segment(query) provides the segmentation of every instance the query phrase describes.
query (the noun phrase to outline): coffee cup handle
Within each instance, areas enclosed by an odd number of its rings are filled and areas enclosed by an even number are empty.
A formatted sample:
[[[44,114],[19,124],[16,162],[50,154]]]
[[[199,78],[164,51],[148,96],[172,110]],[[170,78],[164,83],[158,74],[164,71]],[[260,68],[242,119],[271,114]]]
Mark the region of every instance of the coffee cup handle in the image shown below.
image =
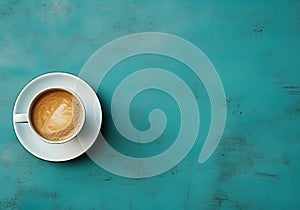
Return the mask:
[[[28,119],[27,114],[15,114],[14,117],[14,122],[19,123],[28,123]]]

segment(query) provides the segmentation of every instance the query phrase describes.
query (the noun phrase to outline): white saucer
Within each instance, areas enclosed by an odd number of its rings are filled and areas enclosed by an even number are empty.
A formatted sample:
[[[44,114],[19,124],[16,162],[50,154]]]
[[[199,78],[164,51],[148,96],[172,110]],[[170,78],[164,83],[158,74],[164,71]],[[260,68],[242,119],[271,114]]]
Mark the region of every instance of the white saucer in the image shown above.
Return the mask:
[[[48,73],[34,79],[25,86],[19,95],[14,106],[13,115],[26,112],[28,108],[31,98],[37,94],[42,89],[53,86],[67,88],[75,92],[79,96],[82,101],[86,111],[86,119],[83,127],[79,134],[73,139],[65,143],[59,144],[49,144],[39,139],[39,137],[34,134],[27,123],[17,123],[13,122],[15,132],[21,144],[32,154],[41,159],[49,161],[66,161],[78,157],[89,149],[97,138],[99,133],[102,121],[102,112],[100,103],[94,90],[84,81],[76,76],[65,73]]]

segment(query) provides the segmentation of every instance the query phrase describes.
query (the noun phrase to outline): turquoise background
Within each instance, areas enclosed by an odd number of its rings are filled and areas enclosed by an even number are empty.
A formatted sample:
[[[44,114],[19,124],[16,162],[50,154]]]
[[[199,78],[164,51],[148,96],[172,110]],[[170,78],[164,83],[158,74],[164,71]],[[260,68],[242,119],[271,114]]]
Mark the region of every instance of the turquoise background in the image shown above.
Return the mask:
[[[300,166],[300,58],[300,1],[211,1],[37,1],[1,0],[0,5],[0,176],[0,209],[184,209],[300,209]],[[61,71],[78,75],[83,65],[92,54],[103,45],[121,36],[143,31],[154,31],[174,34],[190,41],[205,52],[215,66],[223,82],[227,98],[228,112],[226,127],[221,143],[211,158],[204,165],[196,163],[205,137],[209,122],[209,105],[206,93],[200,81],[189,72],[179,76],[189,84],[199,103],[204,103],[200,108],[202,124],[196,144],[186,158],[170,171],[155,177],[144,179],[131,179],[119,177],[100,168],[85,155],[66,163],[51,163],[35,158],[20,145],[14,132],[12,124],[12,113],[14,102],[24,85],[37,76],[51,71]],[[147,129],[146,116],[151,108],[158,107],[166,110],[166,116],[174,115],[174,119],[168,126],[163,138],[159,139],[148,146],[130,144],[117,133],[111,120],[109,107],[112,93],[117,84],[128,74],[142,67],[158,67],[168,69],[178,74],[181,65],[171,60],[161,61],[162,57],[152,55],[152,57],[137,57],[136,61],[126,60],[123,64],[127,71],[120,73],[118,65],[110,73],[100,88],[106,88],[106,92],[97,91],[103,103],[104,115],[103,134],[110,140],[110,144],[124,153],[139,157],[156,154],[167,148],[176,136],[179,120],[178,107],[172,99],[157,91],[144,91],[132,103],[131,115],[133,124],[140,129]]]

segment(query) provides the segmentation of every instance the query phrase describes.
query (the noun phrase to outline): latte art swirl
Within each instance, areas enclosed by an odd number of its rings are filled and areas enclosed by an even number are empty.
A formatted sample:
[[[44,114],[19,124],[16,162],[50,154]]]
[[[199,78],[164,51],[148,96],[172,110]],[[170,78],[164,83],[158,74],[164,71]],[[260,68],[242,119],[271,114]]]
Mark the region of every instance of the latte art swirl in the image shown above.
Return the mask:
[[[70,137],[77,131],[81,124],[82,118],[82,109],[80,103],[77,98],[70,93],[64,90],[58,89],[53,89],[42,94],[38,98],[33,105],[31,110],[31,116],[32,124],[35,129],[39,135],[48,140],[53,141],[61,141],[66,139]]]

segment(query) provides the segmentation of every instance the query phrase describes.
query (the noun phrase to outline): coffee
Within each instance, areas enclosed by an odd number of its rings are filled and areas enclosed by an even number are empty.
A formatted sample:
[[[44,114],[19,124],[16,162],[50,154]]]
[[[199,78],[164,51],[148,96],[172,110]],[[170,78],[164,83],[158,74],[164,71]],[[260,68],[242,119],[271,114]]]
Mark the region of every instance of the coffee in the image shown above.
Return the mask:
[[[44,92],[36,98],[32,105],[30,113],[31,122],[33,127],[38,134],[42,137],[50,141],[56,142],[65,140],[69,138],[77,132],[81,128],[83,121],[83,112],[81,104],[79,100],[71,93],[65,90],[61,89],[52,89]]]

